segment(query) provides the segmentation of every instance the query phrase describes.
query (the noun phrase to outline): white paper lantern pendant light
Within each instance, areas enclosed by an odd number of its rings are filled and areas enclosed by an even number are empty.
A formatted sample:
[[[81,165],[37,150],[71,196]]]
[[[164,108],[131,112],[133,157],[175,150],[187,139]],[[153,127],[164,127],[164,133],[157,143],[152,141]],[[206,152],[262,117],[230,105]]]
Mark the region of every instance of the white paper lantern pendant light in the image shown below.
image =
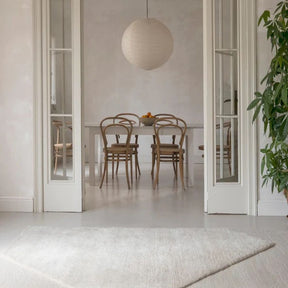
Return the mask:
[[[159,67],[165,63],[169,58],[172,53],[173,49],[173,39],[170,31],[164,24],[157,20],[153,18],[148,18],[148,0],[146,0],[146,18],[142,19],[138,19],[130,24],[124,32],[122,39],[122,50],[125,57],[130,63],[138,67],[146,70],[150,70],[155,69]]]

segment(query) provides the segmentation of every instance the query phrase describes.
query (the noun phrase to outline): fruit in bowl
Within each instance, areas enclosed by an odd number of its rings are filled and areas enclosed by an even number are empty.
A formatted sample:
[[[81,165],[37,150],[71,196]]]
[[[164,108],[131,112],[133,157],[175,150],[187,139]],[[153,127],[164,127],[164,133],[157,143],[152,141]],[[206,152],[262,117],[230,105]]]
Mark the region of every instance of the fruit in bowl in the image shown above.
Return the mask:
[[[152,126],[156,118],[154,118],[156,117],[152,115],[151,112],[146,113],[148,114],[142,115],[141,119],[140,117],[140,122],[145,126]]]

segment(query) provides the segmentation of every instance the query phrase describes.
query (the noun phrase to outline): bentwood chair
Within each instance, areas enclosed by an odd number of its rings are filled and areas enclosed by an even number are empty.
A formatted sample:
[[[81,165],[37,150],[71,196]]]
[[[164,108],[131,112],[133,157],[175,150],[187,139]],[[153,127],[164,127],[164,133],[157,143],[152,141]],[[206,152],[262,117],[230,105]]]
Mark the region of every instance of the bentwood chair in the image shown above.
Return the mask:
[[[152,154],[152,166],[151,173],[153,179],[154,177],[154,171],[156,155],[156,148],[157,146],[156,141],[156,137],[157,136],[153,135],[153,144],[151,144]],[[175,120],[178,125],[177,118],[175,115],[166,113],[160,113],[155,115],[154,115],[156,119],[161,118],[174,118],[177,120]],[[175,144],[176,135],[172,135],[172,139],[171,143],[161,143],[162,147],[177,148],[178,146],[179,145]],[[177,165],[175,165],[173,164],[175,175],[177,178]]]
[[[63,159],[65,154],[65,157],[73,157],[73,147],[72,143],[69,142],[63,143],[63,135],[65,132],[65,128],[64,130],[61,138],[61,130],[63,130],[63,122],[58,120],[53,120],[52,123],[52,127],[53,125],[56,129],[56,140],[54,144],[53,144],[54,164],[54,174],[56,174],[58,166],[58,158]],[[66,128],[72,130],[72,123],[70,122],[65,122]]]
[[[156,145],[157,143],[156,151],[156,155],[157,169],[156,176],[154,182],[154,190],[158,184],[159,180],[160,162],[172,162],[173,166],[179,164],[180,175],[182,184],[182,188],[185,189],[184,180],[184,166],[183,164],[184,160],[184,156],[185,150],[182,148],[187,128],[186,122],[182,119],[175,117],[168,118],[161,118],[157,119],[154,123],[154,131],[156,138]],[[160,136],[162,131],[167,128],[172,129],[175,136],[175,146],[164,146]]]
[[[101,121],[100,126],[104,147],[103,149],[104,155],[104,170],[101,181],[100,188],[102,188],[103,182],[106,174],[106,182],[108,182],[108,162],[112,162],[112,180],[114,177],[114,162],[117,161],[117,162],[121,161],[125,162],[125,167],[128,189],[130,189],[129,170],[129,163],[130,161],[131,183],[133,178],[132,165],[132,160],[133,148],[130,147],[130,140],[133,127],[132,123],[129,119],[122,117],[107,117]],[[125,143],[121,146],[113,146],[109,143],[110,138],[107,136],[112,134],[115,135],[121,135],[125,136]]]
[[[223,148],[223,159],[227,159],[229,168],[230,176],[231,174],[231,122],[224,122],[223,125],[223,130],[224,136],[226,133],[226,143],[224,143]],[[216,159],[220,159],[221,150],[221,146],[220,145],[216,145]],[[201,145],[197,148],[199,148],[199,150],[204,151],[204,145]],[[221,129],[220,128],[220,124],[217,124],[216,127],[217,130]],[[204,157],[204,155],[201,156]]]
[[[141,175],[140,167],[138,159],[138,150],[139,146],[138,141],[138,135],[134,135],[134,139],[133,143],[130,139],[130,148],[132,148],[135,161],[135,174],[137,180],[138,174]],[[131,121],[132,125],[135,126],[140,126],[140,119],[138,115],[133,113],[121,113],[119,114],[118,114],[114,117],[123,117]],[[112,147],[120,147],[125,146],[125,143],[121,143],[120,140],[120,135],[116,135],[116,143],[112,144]],[[118,175],[119,161],[117,161],[116,172]],[[122,123],[126,124],[123,122],[122,122]]]

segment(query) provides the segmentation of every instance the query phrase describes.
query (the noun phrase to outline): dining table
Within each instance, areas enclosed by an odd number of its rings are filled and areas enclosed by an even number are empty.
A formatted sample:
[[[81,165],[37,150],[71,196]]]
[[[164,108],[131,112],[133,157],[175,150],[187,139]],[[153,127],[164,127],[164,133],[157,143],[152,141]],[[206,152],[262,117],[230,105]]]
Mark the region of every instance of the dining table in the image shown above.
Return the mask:
[[[89,130],[89,145],[88,149],[89,165],[89,183],[92,187],[96,185],[96,172],[95,174],[96,162],[98,166],[98,175],[100,178],[102,174],[103,158],[103,142],[102,138],[101,129],[99,123],[94,123],[90,122],[84,124],[85,128]],[[199,129],[203,129],[203,124],[187,124],[187,128],[186,132],[184,145],[185,147],[185,177],[187,181],[187,186],[193,186],[194,182],[193,155],[193,135],[194,130]],[[134,126],[132,130],[132,135],[149,135],[153,136],[155,134],[153,126]],[[178,129],[171,127],[167,127],[161,130],[161,135],[176,135],[180,132]],[[113,129],[109,129],[109,134],[113,135],[117,135],[117,126]],[[97,150],[95,146],[96,142],[96,136],[98,141]]]

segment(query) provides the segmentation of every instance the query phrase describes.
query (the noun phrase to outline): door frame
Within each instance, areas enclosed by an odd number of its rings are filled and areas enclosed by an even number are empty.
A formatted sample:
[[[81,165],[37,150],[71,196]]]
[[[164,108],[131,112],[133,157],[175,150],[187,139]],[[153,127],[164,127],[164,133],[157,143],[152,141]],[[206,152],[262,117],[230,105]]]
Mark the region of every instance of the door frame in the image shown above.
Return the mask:
[[[33,53],[34,57],[33,70],[33,111],[34,125],[33,129],[34,133],[33,138],[34,157],[33,161],[34,187],[34,193],[33,212],[44,212],[44,169],[45,171],[44,162],[44,145],[43,141],[44,129],[43,124],[44,118],[43,103],[44,105],[43,96],[45,93],[45,83],[43,83],[43,77],[44,73],[43,69],[45,64],[43,60],[43,19],[43,4],[42,0],[33,0]],[[84,151],[83,143],[83,113],[81,113],[81,148],[82,160]],[[82,174],[82,211],[83,209],[84,191],[85,187],[84,182],[84,173],[80,173]],[[83,161],[81,161],[81,166],[79,169],[83,172]],[[83,110],[83,97],[81,97],[81,105]],[[82,68],[78,64],[77,68],[82,72]],[[82,0],[80,0],[80,13],[82,6]],[[82,86],[83,78],[81,77],[81,88]],[[82,31],[80,31],[80,35],[82,36]],[[78,86],[77,89],[81,90]],[[82,56],[82,50],[81,52],[81,58]]]
[[[205,147],[210,147],[210,149],[206,149],[206,156],[204,159],[204,211],[207,212],[208,208],[208,188],[213,186],[214,176],[211,167],[208,166],[208,159],[214,156],[212,145],[207,144],[213,142],[213,132],[211,122],[211,116],[214,110],[213,100],[213,87],[214,83],[213,68],[210,63],[213,63],[213,28],[213,9],[212,0],[203,0],[203,6],[203,73],[204,119],[204,143]],[[240,35],[240,53],[242,56],[241,66],[240,68],[242,80],[245,84],[240,87],[242,90],[242,113],[254,97],[254,93],[256,90],[256,66],[257,21],[256,12],[256,0],[240,0],[242,7],[239,16],[241,20],[239,29]],[[243,147],[248,159],[250,159],[250,163],[243,163],[241,169],[245,170],[248,176],[247,182],[248,192],[248,200],[247,207],[248,215],[257,215],[258,173],[258,157],[257,126],[252,124],[252,113],[246,112],[247,117],[243,117],[241,124],[246,136],[244,143],[242,142]]]
[[[43,91],[42,74],[43,70],[42,39],[42,1],[37,0],[33,0],[33,53],[34,57],[33,70],[33,111],[34,125],[33,129],[34,133],[33,138],[34,157],[33,161],[34,165],[33,169],[34,179],[34,212],[43,212],[43,194],[44,190],[43,181],[43,107]],[[250,64],[246,74],[247,83],[244,94],[247,96],[245,100],[247,104],[253,99],[254,91],[256,91],[256,53],[257,33],[256,0],[242,0],[247,5],[246,14],[241,16],[247,21],[242,21],[244,30],[247,30],[247,41],[246,45],[247,53],[246,65]],[[204,110],[204,142],[206,148],[212,132],[207,128],[207,124],[210,114],[207,112],[212,108],[208,96],[213,93],[212,76],[211,69],[208,69],[208,65],[212,60],[212,55],[210,47],[212,35],[209,27],[211,20],[212,11],[208,10],[208,0],[203,0],[203,57],[204,69],[203,80]],[[249,215],[257,215],[258,175],[258,160],[257,125],[252,125],[252,113],[247,113],[247,124],[246,126],[248,138],[250,165],[246,165],[249,172],[248,211]],[[207,212],[207,198],[208,176],[207,157],[204,157],[204,211]]]
[[[43,85],[42,81],[43,73],[43,62],[42,39],[42,1],[34,0],[33,3],[33,51],[34,59],[33,68],[34,84],[33,88],[34,100],[33,106],[34,126],[34,183],[34,212],[43,212],[44,208],[43,196],[44,192],[43,179],[43,115]]]

